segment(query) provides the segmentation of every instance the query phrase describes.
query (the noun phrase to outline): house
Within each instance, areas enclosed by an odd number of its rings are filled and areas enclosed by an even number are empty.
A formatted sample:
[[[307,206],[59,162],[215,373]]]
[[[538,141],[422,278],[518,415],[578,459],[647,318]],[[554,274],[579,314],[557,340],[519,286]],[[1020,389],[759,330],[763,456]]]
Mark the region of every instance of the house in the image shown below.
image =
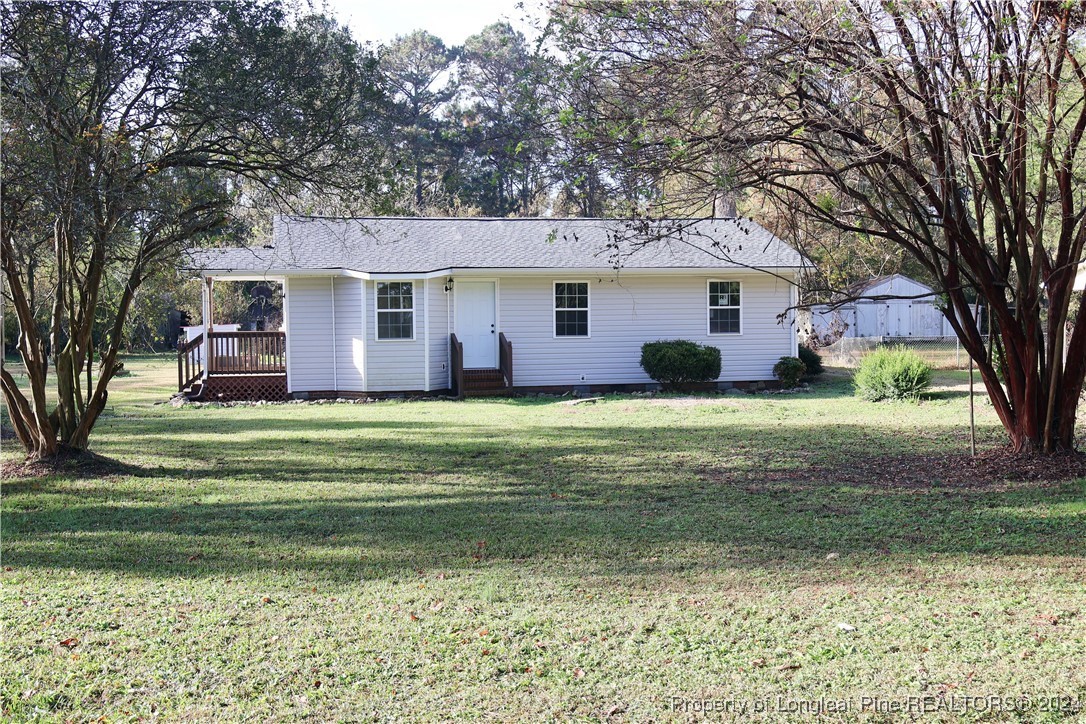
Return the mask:
[[[653,386],[638,362],[645,341],[682,338],[719,347],[722,353],[721,387],[773,380],[772,368],[781,356],[797,354],[797,340],[789,314],[796,301],[794,279],[807,263],[798,252],[750,220],[728,219],[642,223],[597,219],[389,218],[339,218],[284,216],[275,219],[272,243],[262,247],[190,251],[190,265],[204,280],[203,318],[208,319],[216,280],[267,280],[284,284],[283,330],[222,333],[208,323],[209,333],[179,350],[179,388],[218,398],[339,397],[400,393],[635,390]],[[195,346],[205,347],[204,365],[196,360]]]
[[[934,337],[953,336],[954,332],[940,310],[936,292],[929,286],[902,274],[893,274],[862,281],[844,290],[840,298],[846,302],[811,306],[808,314],[801,315],[800,326],[802,336],[817,335],[823,337],[843,330],[843,337]]]

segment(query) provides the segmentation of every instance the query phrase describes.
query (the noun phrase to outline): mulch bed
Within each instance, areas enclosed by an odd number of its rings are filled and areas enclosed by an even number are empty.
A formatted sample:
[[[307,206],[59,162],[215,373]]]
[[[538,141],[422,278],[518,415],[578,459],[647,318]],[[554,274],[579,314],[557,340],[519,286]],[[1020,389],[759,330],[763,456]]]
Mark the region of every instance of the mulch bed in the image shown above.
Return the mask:
[[[26,460],[7,461],[0,464],[0,478],[6,481],[15,478],[25,479],[41,478],[59,475],[78,479],[97,478],[106,478],[118,475],[131,475],[139,473],[139,469],[113,459],[90,452],[77,453],[69,451],[62,451],[54,459],[24,461]]]

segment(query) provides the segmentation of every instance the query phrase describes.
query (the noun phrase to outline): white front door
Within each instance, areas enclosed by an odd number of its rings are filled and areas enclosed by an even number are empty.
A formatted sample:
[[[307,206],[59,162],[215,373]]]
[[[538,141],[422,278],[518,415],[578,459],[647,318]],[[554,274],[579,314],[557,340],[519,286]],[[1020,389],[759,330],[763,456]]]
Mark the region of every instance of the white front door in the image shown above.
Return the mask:
[[[463,346],[464,356],[464,369],[493,369],[498,367],[498,336],[496,326],[496,284],[492,281],[456,281],[454,286],[455,294],[455,334]]]

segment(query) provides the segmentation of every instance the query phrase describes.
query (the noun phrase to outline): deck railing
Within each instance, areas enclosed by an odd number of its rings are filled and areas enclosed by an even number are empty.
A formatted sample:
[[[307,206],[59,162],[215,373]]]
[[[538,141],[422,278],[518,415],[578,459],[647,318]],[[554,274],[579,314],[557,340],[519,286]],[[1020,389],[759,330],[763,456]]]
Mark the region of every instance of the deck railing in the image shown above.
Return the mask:
[[[513,385],[513,352],[512,345],[506,337],[504,333],[499,333],[499,366],[505,381],[506,388],[511,388]]]
[[[201,352],[201,346],[203,342],[203,333],[193,339],[178,345],[178,392],[184,391],[203,376],[203,362]]]
[[[450,335],[450,364],[452,388],[453,394],[458,397],[463,397],[464,389],[463,385],[464,377],[463,352],[463,346],[454,333]]]
[[[282,374],[286,372],[285,333],[280,331],[248,331],[216,332],[208,333],[208,374]]]

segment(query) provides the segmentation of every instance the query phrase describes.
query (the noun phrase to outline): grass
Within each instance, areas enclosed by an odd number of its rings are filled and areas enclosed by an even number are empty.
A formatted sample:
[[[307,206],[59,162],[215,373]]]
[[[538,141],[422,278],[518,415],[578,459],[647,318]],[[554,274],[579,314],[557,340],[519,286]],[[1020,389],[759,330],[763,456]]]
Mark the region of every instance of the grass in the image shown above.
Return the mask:
[[[909,464],[967,448],[964,373],[940,374],[941,389],[920,404],[872,404],[853,398],[847,378],[831,376],[808,394],[668,398],[610,397],[598,404],[564,406],[545,399],[175,409],[165,405],[174,372],[168,359],[132,359],[95,434],[94,450],[137,468],[111,477],[4,480],[0,605],[0,704],[9,719],[385,720],[426,719],[684,720],[698,716],[696,698],[753,706],[769,697],[767,720],[810,720],[810,701],[867,697],[1009,696],[1086,698],[1086,482],[957,484],[934,468],[919,485]],[[1056,721],[1081,716],[1059,705],[1055,711],[942,711],[929,719]],[[993,413],[979,405],[980,445],[991,448],[1002,440]],[[850,459],[885,464],[887,473],[862,480],[844,475]],[[871,721],[897,721],[903,715],[868,711]],[[777,712],[778,695],[797,704]],[[825,720],[855,720],[855,710]]]

